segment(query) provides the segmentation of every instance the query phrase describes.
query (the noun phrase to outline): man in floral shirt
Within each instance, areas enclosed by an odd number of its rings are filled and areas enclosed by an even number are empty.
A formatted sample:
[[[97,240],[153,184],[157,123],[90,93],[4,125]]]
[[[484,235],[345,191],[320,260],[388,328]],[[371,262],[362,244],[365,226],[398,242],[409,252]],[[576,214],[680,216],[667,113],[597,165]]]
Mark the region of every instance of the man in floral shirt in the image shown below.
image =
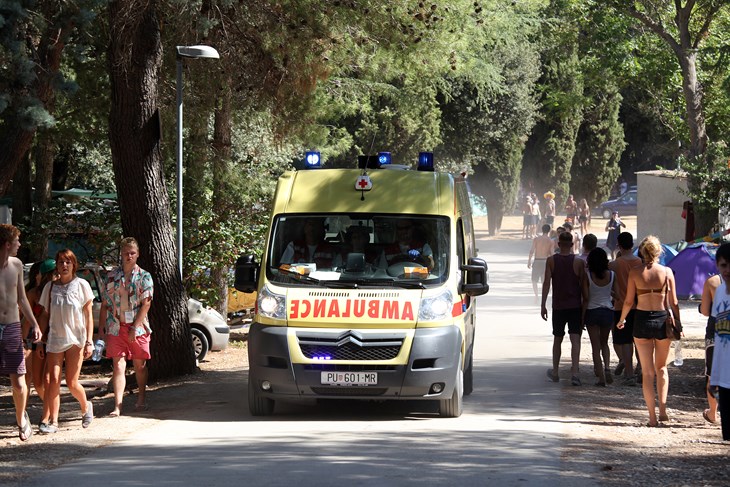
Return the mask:
[[[148,373],[145,361],[151,358],[149,340],[152,331],[147,316],[153,296],[153,282],[150,273],[140,268],[137,264],[139,249],[137,241],[131,237],[121,240],[121,257],[122,265],[109,273],[103,294],[100,316],[99,335],[106,336],[106,357],[113,359],[113,375],[112,380],[116,405],[109,416],[115,417],[121,415],[123,394],[126,386],[126,361],[132,359],[136,380],[139,390],[135,410],[142,411],[147,409],[145,396]]]

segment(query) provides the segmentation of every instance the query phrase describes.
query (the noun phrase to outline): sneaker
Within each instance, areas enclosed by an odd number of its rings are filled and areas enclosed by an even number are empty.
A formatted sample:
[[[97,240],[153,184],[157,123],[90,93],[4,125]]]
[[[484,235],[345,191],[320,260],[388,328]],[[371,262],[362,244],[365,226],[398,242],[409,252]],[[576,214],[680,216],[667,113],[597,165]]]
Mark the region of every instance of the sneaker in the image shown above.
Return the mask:
[[[614,371],[614,375],[619,376],[622,374],[625,368],[625,364],[623,362],[619,362]]]
[[[93,415],[93,406],[92,404],[89,400],[87,403],[86,413],[83,414],[82,419],[82,427],[84,428],[88,428],[92,421],[94,416]]]
[[[50,434],[57,433],[59,430],[58,426],[52,423],[47,423],[41,422],[39,425],[39,432],[43,434]]]

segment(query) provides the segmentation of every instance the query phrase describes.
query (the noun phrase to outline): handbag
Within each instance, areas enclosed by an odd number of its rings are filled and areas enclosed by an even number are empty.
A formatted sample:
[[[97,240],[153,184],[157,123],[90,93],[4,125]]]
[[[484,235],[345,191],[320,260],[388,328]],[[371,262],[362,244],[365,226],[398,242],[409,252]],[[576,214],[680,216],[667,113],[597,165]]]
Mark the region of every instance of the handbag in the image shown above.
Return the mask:
[[[681,336],[682,329],[681,324],[677,321],[675,321],[668,299],[669,289],[668,284],[668,280],[665,276],[665,307],[667,311],[667,316],[665,320],[666,337],[670,340],[680,340]]]

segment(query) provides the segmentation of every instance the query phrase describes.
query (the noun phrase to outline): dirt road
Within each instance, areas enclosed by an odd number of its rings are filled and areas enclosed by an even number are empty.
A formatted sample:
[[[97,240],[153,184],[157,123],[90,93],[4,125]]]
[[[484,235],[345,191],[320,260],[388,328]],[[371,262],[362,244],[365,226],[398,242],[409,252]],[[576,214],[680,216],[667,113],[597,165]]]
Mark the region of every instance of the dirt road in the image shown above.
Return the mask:
[[[592,480],[601,485],[727,485],[726,457],[728,445],[722,443],[718,425],[709,425],[702,417],[705,401],[704,396],[702,322],[694,309],[697,304],[687,303],[682,311],[688,336],[685,342],[683,367],[670,366],[670,422],[661,428],[645,428],[646,414],[640,387],[627,387],[616,384],[600,389],[590,385],[590,350],[584,337],[582,358],[584,387],[572,387],[565,381],[555,385],[560,391],[560,415],[567,426],[568,437],[561,451],[564,459],[574,465],[584,465],[586,472],[598,471]],[[208,360],[200,364],[200,372],[177,380],[153,385],[149,394],[150,412],[125,414],[117,419],[106,416],[112,408],[112,396],[106,389],[106,380],[110,375],[108,364],[98,368],[85,368],[84,378],[89,396],[93,397],[97,417],[88,431],[80,428],[80,413],[75,402],[67,393],[63,395],[61,433],[45,436],[35,434],[30,442],[21,444],[17,437],[7,381],[1,383],[0,406],[0,441],[4,445],[0,450],[0,482],[5,485],[26,485],[40,473],[83,457],[99,447],[115,444],[145,429],[158,427],[166,420],[205,421],[214,415],[219,422],[239,421],[247,406],[243,394],[234,396],[232,404],[220,405],[221,398],[232,390],[241,390],[245,382],[246,344],[243,337],[237,335],[227,351],[208,354]],[[529,242],[520,240],[519,218],[508,217],[499,238],[487,237],[486,221],[477,221],[477,234],[482,252],[488,257],[493,245],[508,246],[527,255]],[[41,403],[34,395],[29,406],[29,413],[34,423],[39,420]],[[131,411],[135,398],[127,395],[125,413]],[[531,290],[526,286],[524,297],[531,298]],[[527,298],[523,306],[535,306]],[[545,336],[549,348],[549,334]]]

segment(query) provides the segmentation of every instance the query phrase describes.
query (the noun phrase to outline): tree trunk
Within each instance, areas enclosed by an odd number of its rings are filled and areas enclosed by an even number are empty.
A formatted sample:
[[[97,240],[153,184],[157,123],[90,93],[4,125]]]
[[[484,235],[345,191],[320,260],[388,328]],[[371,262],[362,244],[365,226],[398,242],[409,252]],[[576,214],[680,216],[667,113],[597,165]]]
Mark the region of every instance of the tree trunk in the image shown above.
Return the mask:
[[[31,88],[40,103],[49,114],[53,115],[55,108],[55,89],[54,84],[59,71],[63,51],[67,39],[74,29],[74,22],[70,20],[60,26],[51,22],[40,40],[37,51],[37,65],[35,69],[36,79]],[[7,192],[10,182],[22,160],[28,154],[38,127],[26,128],[17,120],[10,120],[6,127],[13,127],[5,133],[0,142],[0,196]],[[48,2],[44,7],[42,14],[49,19],[57,15],[55,3]]]
[[[221,92],[215,112],[215,119],[213,143],[214,154],[212,171],[213,175],[213,209],[215,221],[226,221],[228,213],[226,183],[228,179],[229,163],[231,156],[231,147],[232,119],[230,82],[224,84],[224,88]],[[223,315],[227,316],[228,287],[227,280],[228,270],[231,264],[228,260],[226,249],[220,245],[213,246],[212,267],[212,280],[219,293],[219,300],[211,305]]]
[[[45,212],[48,208],[51,197],[54,160],[56,146],[49,132],[41,132],[42,136],[40,137],[35,149],[35,179],[34,204],[35,210],[33,214],[33,228],[36,229],[37,234],[34,238],[34,255],[39,259],[45,258],[48,252],[48,243],[49,233],[47,228],[44,224]]]
[[[157,2],[153,0],[116,0],[109,5],[111,35],[109,52],[112,101],[110,116],[110,143],[124,235],[136,237],[140,244],[140,265],[151,272],[155,286],[155,294],[150,313],[150,320],[153,331],[151,343],[152,357],[149,363],[151,380],[190,373],[196,368],[187,314],[186,299],[176,263],[175,243],[172,235],[171,216],[160,151],[160,123],[158,107],[159,72],[162,64],[162,47],[156,10]]]
[[[21,162],[14,177],[12,189],[13,205],[12,220],[16,226],[28,227],[31,221],[32,211],[31,190],[31,168],[30,159],[27,155]],[[25,234],[22,239],[23,243],[18,252],[18,256],[22,261],[27,262],[31,259],[31,242],[34,236],[31,234]]]

